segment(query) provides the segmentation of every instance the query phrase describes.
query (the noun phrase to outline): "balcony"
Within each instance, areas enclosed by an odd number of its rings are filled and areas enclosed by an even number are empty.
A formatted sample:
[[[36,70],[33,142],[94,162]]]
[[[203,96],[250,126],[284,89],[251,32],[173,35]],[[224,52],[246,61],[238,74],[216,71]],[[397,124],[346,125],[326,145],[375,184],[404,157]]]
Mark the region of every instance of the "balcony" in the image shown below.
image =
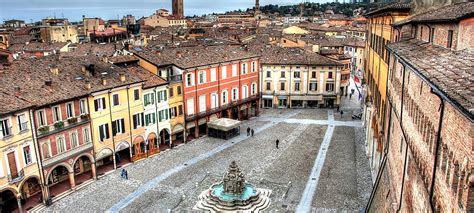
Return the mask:
[[[59,121],[53,124],[54,125],[44,126],[38,128],[38,136],[39,138],[43,137],[62,131],[62,130],[72,128],[86,123],[90,121],[90,117],[89,114],[85,114],[78,117],[74,117],[70,118],[65,121]]]
[[[82,145],[78,147],[68,150],[64,152],[43,160],[43,166],[47,167],[52,165],[54,164],[78,155],[82,153],[93,148],[93,144],[90,142],[87,143]]]
[[[212,109],[209,109],[203,112],[200,112],[196,114],[191,115],[187,115],[185,120],[188,122],[189,121],[191,121],[196,120],[215,113],[218,112],[246,103],[259,99],[260,95],[260,93],[258,93],[248,98],[247,98],[231,102]]]
[[[13,177],[10,173],[7,177],[8,178],[8,182],[11,184],[15,184],[18,183],[22,181],[24,177],[24,169],[21,169],[16,176]]]

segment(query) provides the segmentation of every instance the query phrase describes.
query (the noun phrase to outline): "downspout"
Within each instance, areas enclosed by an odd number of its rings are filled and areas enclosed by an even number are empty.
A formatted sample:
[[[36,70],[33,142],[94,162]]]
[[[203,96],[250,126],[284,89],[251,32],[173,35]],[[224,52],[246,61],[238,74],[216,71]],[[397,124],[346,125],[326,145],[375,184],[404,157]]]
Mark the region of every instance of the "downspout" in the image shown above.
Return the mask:
[[[129,92],[130,86],[127,86],[127,102],[129,118],[129,121],[134,119],[133,118],[131,115],[130,106]],[[130,133],[130,149],[129,147],[130,152],[130,156],[132,159],[132,154],[133,142],[132,125],[129,125]],[[138,117],[138,119],[140,119],[142,118],[140,114]],[[141,125],[143,125],[143,120],[140,122],[142,122]],[[130,124],[133,124],[133,120],[132,123]]]
[[[111,97],[111,90],[112,90],[111,88],[108,92],[109,109],[109,115],[111,126],[113,122],[112,114],[112,110]],[[112,137],[113,151],[113,155],[114,169],[115,170],[117,169],[115,156],[116,154],[115,145],[115,141],[114,136],[112,131],[112,135],[111,139]],[[108,132],[108,129],[107,130]]]
[[[432,180],[430,188],[430,204],[433,212],[435,211],[435,207],[433,202],[434,192],[434,188],[436,175],[436,171],[438,167],[438,161],[439,149],[441,141],[441,137],[442,123],[444,117],[444,113],[445,105],[444,100],[436,91],[435,93],[433,89],[431,89],[431,93],[432,93],[438,97],[439,97],[441,103],[440,104],[440,114],[438,126],[438,130],[436,138],[437,142],[436,143],[435,154],[435,158],[433,168]]]
[[[41,158],[40,145],[38,142],[38,137],[37,132],[35,126],[36,122],[35,118],[32,113],[34,112],[31,108],[29,111],[30,123],[30,127],[32,132],[34,147],[35,147],[36,157],[39,167],[40,180],[43,186],[42,193],[42,202],[47,205],[46,201],[48,200],[49,196],[49,188],[47,191],[48,196],[45,200],[45,197],[43,193],[45,192],[44,187],[47,187],[47,180],[46,180],[43,168],[43,163]]]
[[[406,69],[404,65],[403,67],[403,74],[401,98],[400,118],[400,127],[402,131],[404,139],[405,144],[406,146],[405,150],[404,165],[402,181],[401,190],[398,208],[397,208],[396,212],[400,212],[401,206],[402,206],[402,202],[404,186],[405,179],[407,166],[408,146],[405,133],[403,129],[403,111],[404,97],[403,92],[404,94],[405,81],[405,77]]]

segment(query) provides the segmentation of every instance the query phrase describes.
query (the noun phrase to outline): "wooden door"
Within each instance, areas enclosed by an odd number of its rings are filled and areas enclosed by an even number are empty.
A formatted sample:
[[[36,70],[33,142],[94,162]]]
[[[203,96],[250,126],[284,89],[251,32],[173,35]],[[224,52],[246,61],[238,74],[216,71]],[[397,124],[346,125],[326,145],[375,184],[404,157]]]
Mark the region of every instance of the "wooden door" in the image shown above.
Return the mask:
[[[18,173],[16,163],[16,159],[14,153],[15,152],[9,152],[7,156],[9,164],[10,172],[12,178],[14,178],[18,176]]]

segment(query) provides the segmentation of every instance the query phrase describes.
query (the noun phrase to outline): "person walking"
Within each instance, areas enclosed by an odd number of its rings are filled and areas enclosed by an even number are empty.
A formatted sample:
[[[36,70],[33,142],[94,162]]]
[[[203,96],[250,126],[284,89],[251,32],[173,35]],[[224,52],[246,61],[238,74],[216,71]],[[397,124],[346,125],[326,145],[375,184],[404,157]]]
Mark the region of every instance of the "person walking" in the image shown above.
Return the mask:
[[[340,112],[341,117],[342,119],[343,113],[342,109]]]
[[[341,111],[340,110],[340,106],[338,104],[337,108],[337,112]]]
[[[121,172],[121,178],[124,179],[125,179],[125,169],[122,169]]]
[[[251,135],[253,138],[254,134],[254,129],[251,129]]]
[[[125,179],[128,180],[128,171],[124,169],[125,173]]]
[[[349,96],[349,99],[353,98],[352,97],[352,92]]]
[[[277,138],[276,143],[276,148],[279,149],[279,140]]]
[[[247,129],[247,136],[251,135],[250,134],[250,132],[251,130],[249,126]]]

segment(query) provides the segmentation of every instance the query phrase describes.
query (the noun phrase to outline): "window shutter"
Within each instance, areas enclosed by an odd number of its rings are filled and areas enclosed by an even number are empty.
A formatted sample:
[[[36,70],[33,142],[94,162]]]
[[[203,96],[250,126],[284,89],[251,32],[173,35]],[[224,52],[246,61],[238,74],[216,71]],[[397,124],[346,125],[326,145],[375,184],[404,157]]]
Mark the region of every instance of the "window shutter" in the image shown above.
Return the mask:
[[[117,133],[117,121],[113,121],[112,124],[112,131],[114,137]]]
[[[141,119],[139,123],[142,125],[140,126],[145,126],[143,125],[144,121],[144,113],[141,113],[140,115]]]
[[[94,100],[94,105],[95,111],[98,111],[98,99]]]
[[[120,120],[121,124],[121,133],[125,133],[125,128],[124,119],[122,119]]]
[[[137,127],[137,115],[133,115],[133,128],[136,129]]]
[[[107,139],[110,138],[109,132],[108,129],[108,124],[105,124],[105,131],[106,135],[105,133]]]
[[[104,126],[103,125],[99,127],[99,129],[100,141],[103,141],[104,137],[104,129],[103,131]]]
[[[167,101],[167,91],[166,90],[162,91],[164,92],[164,101]]]
[[[161,101],[161,96],[162,92],[159,92],[158,95],[158,103],[162,102]]]
[[[101,100],[103,105],[103,109],[106,109],[106,105],[105,98],[102,98]]]

